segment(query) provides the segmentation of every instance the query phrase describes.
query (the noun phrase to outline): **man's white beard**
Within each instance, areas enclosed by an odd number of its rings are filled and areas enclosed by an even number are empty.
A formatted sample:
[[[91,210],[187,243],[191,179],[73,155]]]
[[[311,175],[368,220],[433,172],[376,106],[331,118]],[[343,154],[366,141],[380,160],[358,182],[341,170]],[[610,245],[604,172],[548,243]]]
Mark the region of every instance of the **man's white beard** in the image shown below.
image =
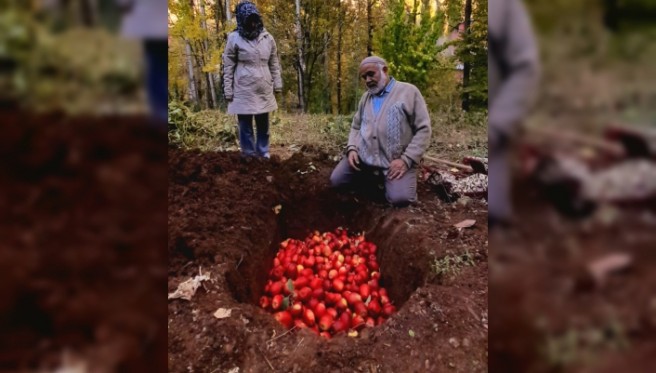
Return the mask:
[[[383,73],[381,73],[381,78],[378,82],[376,86],[372,88],[367,88],[368,92],[373,95],[379,94],[384,88],[385,88],[387,79],[387,75]]]

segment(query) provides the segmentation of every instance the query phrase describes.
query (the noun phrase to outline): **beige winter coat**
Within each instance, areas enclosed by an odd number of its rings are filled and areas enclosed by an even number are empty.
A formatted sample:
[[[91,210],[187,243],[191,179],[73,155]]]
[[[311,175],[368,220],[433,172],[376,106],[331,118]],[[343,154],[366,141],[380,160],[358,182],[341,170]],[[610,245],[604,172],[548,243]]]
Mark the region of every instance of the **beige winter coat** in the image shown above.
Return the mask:
[[[489,2],[488,29],[488,38],[489,42],[488,57],[488,87],[489,99],[488,103],[489,111],[488,125],[490,130],[495,130],[510,136],[516,127],[527,115],[536,97],[540,73],[540,67],[538,46],[533,33],[528,14],[522,0],[493,0]]]
[[[228,109],[228,114],[259,114],[271,112],[278,108],[273,91],[282,91],[282,83],[279,60],[275,40],[265,29],[256,39],[251,41],[243,38],[236,32],[232,32],[228,36],[227,44],[223,55],[224,73],[224,91],[226,98],[229,102]]]

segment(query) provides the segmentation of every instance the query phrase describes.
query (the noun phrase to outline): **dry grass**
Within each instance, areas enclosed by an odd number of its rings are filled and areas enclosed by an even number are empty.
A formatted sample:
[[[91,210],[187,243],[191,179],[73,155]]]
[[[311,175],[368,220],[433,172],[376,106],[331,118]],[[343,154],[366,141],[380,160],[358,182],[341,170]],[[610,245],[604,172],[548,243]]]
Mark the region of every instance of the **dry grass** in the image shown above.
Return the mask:
[[[294,151],[308,145],[321,148],[330,153],[339,154],[347,142],[352,116],[334,115],[273,113],[271,120],[270,137],[272,147],[284,147]],[[487,156],[487,116],[483,113],[466,114],[458,111],[431,114],[433,133],[431,144],[427,153],[433,156],[457,161],[466,155]],[[215,110],[192,113],[184,108],[177,107],[169,110],[176,110],[179,115],[174,122],[178,123],[176,128],[169,133],[169,140],[172,144],[185,148],[196,148],[205,151],[238,151],[236,116],[226,114]]]

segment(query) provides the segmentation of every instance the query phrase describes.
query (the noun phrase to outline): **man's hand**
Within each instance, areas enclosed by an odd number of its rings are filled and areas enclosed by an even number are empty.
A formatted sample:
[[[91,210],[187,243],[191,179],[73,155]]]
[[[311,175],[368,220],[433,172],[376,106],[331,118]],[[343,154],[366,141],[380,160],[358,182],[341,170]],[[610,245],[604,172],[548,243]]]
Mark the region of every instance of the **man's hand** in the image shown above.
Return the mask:
[[[399,179],[407,172],[408,168],[405,162],[401,159],[396,159],[391,162],[389,169],[388,175],[388,179],[393,180],[397,180]]]
[[[347,155],[349,164],[352,168],[360,172],[360,168],[357,167],[360,163],[360,162],[358,154],[356,150],[349,150]]]

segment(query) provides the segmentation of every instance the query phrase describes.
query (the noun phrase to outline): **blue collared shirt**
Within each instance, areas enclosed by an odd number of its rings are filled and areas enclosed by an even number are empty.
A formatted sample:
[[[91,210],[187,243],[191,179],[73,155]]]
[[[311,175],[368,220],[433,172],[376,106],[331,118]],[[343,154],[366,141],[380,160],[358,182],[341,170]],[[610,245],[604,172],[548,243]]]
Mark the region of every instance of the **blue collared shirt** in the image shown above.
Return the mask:
[[[391,78],[389,82],[385,88],[379,93],[375,95],[372,95],[372,99],[373,109],[374,115],[377,115],[381,108],[384,101],[384,100],[389,93],[393,87],[395,83],[395,79]]]

